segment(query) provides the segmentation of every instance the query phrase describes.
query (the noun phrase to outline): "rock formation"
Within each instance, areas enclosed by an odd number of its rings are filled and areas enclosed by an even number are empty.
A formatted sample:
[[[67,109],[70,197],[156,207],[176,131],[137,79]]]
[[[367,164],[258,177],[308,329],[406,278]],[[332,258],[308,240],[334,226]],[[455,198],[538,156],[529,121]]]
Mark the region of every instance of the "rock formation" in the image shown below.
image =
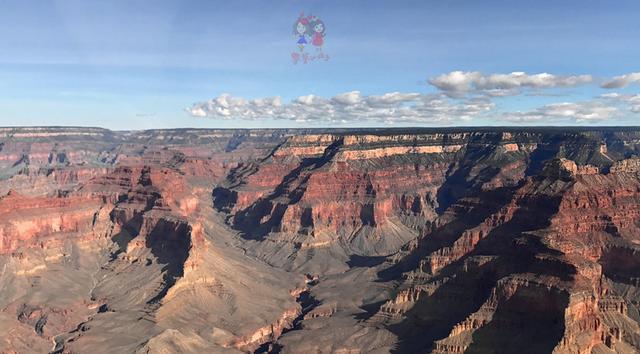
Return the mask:
[[[314,130],[216,130],[196,129],[117,132],[94,128],[0,128],[0,330],[0,352],[243,352],[546,353],[632,353],[640,351],[640,129],[631,128],[521,128]]]

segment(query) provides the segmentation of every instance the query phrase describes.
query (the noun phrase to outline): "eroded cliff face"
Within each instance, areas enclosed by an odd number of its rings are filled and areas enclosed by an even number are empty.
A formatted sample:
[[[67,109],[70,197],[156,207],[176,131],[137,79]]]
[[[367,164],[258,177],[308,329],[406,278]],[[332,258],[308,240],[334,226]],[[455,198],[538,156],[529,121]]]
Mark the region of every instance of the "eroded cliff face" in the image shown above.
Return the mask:
[[[303,279],[254,261],[244,262],[240,247],[230,249],[225,244],[233,241],[233,233],[211,222],[210,196],[213,185],[241,162],[265,155],[279,143],[286,132],[210,131],[160,131],[129,133],[115,133],[99,129],[69,128],[2,128],[0,132],[2,173],[0,177],[0,283],[0,326],[7,335],[0,339],[0,352],[132,352],[165,340],[171,328],[182,328],[174,345],[197,351],[232,351],[242,348],[253,348],[269,340],[254,333],[265,333],[264,327],[274,325],[274,333],[280,333],[287,320],[301,310],[290,291],[303,283]],[[250,301],[245,288],[260,289],[270,306],[244,305]],[[203,317],[211,304],[220,310]],[[250,275],[269,280],[265,284]],[[234,276],[243,268],[245,276]]]
[[[528,128],[524,129],[320,130],[172,130],[120,132],[86,128],[1,128],[0,143],[0,329],[12,334],[0,340],[0,351],[38,352],[228,352],[481,352],[632,353],[640,350],[640,130],[615,128],[589,129]]]
[[[262,161],[233,171],[212,193],[217,209],[229,214],[228,223],[240,231],[249,242],[248,251],[276,266],[323,274],[348,271],[349,266],[366,266],[378,268],[377,281],[400,281],[387,300],[377,304],[369,322],[384,326],[398,337],[397,352],[485,352],[497,347],[506,352],[561,352],[582,353],[612,350],[634,352],[637,348],[637,316],[634,304],[630,314],[627,306],[637,294],[635,278],[638,241],[640,189],[638,183],[637,132],[597,131],[551,131],[449,132],[422,134],[359,134],[313,135],[290,138]],[[378,256],[388,256],[386,264]]]
[[[440,353],[461,352],[486,352],[496,348],[509,352],[555,352],[560,353],[637,352],[637,319],[636,309],[629,310],[628,305],[637,300],[637,284],[631,279],[638,268],[633,254],[638,248],[640,191],[637,172],[633,168],[635,158],[597,166],[586,164],[580,165],[566,158],[553,159],[544,163],[541,173],[526,177],[513,187],[495,189],[459,199],[439,220],[437,227],[427,232],[394,257],[395,264],[379,273],[388,280],[401,274],[406,279],[400,287],[400,294],[382,306],[379,313],[380,321],[392,324],[390,328],[402,338],[400,351],[418,348]],[[616,270],[607,272],[616,263]]]

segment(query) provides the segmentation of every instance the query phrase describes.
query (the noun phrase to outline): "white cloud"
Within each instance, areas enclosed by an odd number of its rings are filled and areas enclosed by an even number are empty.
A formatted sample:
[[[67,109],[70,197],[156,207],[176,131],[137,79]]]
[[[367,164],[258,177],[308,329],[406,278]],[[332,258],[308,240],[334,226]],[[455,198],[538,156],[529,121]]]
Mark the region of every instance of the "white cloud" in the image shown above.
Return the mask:
[[[374,106],[388,106],[397,104],[418,99],[421,95],[418,93],[410,93],[390,92],[392,93],[387,93],[380,96],[371,96],[367,97],[367,101],[369,105]]]
[[[603,88],[610,89],[626,87],[630,84],[635,83],[640,83],[640,72],[633,73],[629,73],[624,75],[617,76],[609,80],[604,82],[601,86]]]
[[[626,102],[631,106],[631,111],[634,113],[640,113],[640,94],[635,94],[637,95],[632,95],[628,97]]]
[[[271,98],[264,98],[252,100],[247,100],[243,98],[234,97],[224,93],[223,95],[202,103],[193,106],[187,109],[190,114],[195,117],[203,117],[215,115],[222,118],[231,119],[239,118],[248,119],[254,119],[264,115],[272,114],[280,108],[282,104],[279,97]]]
[[[188,110],[189,114],[190,114],[195,117],[205,117],[207,116],[207,112],[201,107],[193,107],[189,109]]]
[[[578,86],[592,82],[593,78],[589,75],[556,76],[556,75],[545,73],[530,75],[523,72],[514,72],[507,74],[495,74],[485,75],[477,71],[473,72],[453,71],[428,80],[429,83],[446,94],[451,96],[458,97],[468,93],[480,93],[491,96],[507,96],[519,94],[522,89],[541,89]]]
[[[307,95],[305,96],[301,96],[296,99],[295,102],[306,105],[311,105],[315,101],[313,100],[317,98],[313,95]]]
[[[408,93],[392,92],[381,95],[363,96],[358,90],[340,94],[330,98],[325,98],[313,95],[301,96],[288,103],[282,103],[279,97],[250,100],[225,94],[204,102],[196,103],[185,110],[194,117],[206,117],[220,119],[236,119],[251,120],[270,119],[317,123],[381,122],[391,124],[398,122],[447,124],[459,121],[467,121],[492,109],[495,105],[489,100],[480,98],[456,100],[440,95],[428,95],[416,93]]]
[[[629,110],[633,113],[640,113],[640,94],[625,95],[618,93],[610,93],[599,96],[609,101],[613,104],[617,104],[622,106]]]
[[[604,121],[612,118],[619,113],[619,109],[604,102],[593,100],[595,101],[575,102],[577,103],[568,102],[549,104],[530,111],[522,112],[506,112],[502,114],[502,118],[507,121],[524,123],[531,122],[540,122],[547,123],[551,121],[564,121],[581,123],[586,122]]]
[[[352,92],[348,92],[337,95],[332,98],[333,101],[339,104],[346,105],[354,105],[360,102],[361,100],[361,96],[359,91],[350,91]]]

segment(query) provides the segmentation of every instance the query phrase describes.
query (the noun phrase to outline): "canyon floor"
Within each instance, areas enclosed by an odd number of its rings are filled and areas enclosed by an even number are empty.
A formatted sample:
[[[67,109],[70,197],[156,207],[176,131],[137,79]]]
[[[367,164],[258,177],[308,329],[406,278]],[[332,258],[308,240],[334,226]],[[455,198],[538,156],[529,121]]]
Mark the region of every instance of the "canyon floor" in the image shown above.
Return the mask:
[[[640,128],[495,128],[247,130],[184,129],[127,132],[92,128],[0,128],[0,353],[548,353],[640,353]]]

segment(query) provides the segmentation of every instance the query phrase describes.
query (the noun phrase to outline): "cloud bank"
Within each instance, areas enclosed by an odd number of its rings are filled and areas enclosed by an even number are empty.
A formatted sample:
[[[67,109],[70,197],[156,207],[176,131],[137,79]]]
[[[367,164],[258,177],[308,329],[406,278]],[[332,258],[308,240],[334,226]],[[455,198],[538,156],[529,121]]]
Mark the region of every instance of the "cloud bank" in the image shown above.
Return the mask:
[[[197,103],[185,110],[194,117],[205,117],[221,119],[233,119],[256,120],[266,118],[299,122],[330,123],[379,122],[390,124],[401,122],[424,123],[453,123],[457,121],[467,121],[493,108],[493,102],[482,99],[453,100],[438,94],[426,94],[393,92],[380,95],[364,96],[358,91],[351,91],[328,98],[311,95],[299,97],[288,103],[283,103],[280,97],[254,99],[250,100],[225,94],[205,102]]]
[[[530,75],[524,72],[514,72],[507,74],[493,74],[485,75],[479,72],[473,72],[453,71],[428,80],[428,83],[446,94],[457,97],[469,93],[480,93],[492,96],[503,96],[516,95],[520,93],[522,89],[542,89],[571,87],[591,83],[593,79],[592,75],[561,76],[545,73]]]
[[[555,75],[547,73],[531,74],[516,72],[505,74],[483,74],[479,72],[454,71],[429,79],[428,83],[436,89],[435,93],[390,92],[380,95],[364,95],[357,91],[346,92],[328,98],[312,95],[300,96],[286,103],[279,97],[250,99],[224,94],[204,102],[198,102],[185,109],[187,113],[194,117],[228,120],[241,120],[252,121],[268,119],[313,124],[364,124],[381,123],[388,124],[403,123],[449,125],[465,123],[479,117],[511,123],[536,123],[543,124],[551,122],[576,123],[602,122],[618,117],[640,113],[640,94],[624,95],[617,93],[606,93],[589,100],[577,102],[557,102],[545,104],[527,111],[503,111],[496,102],[521,94],[554,97],[552,90],[547,96],[543,90],[573,87],[590,84],[597,85],[592,75]],[[629,73],[603,81],[599,86],[605,89],[620,88],[640,81],[640,73]]]
[[[640,113],[640,94],[625,95],[617,93],[609,93],[601,95],[601,98],[609,100],[613,104],[617,104],[628,107],[632,113]]]
[[[549,104],[535,109],[531,111],[521,112],[506,112],[502,114],[502,119],[506,121],[518,123],[532,123],[549,122],[567,120],[573,121],[577,123],[605,121],[614,117],[620,110],[616,107],[607,105],[603,102],[595,101],[587,101],[574,103],[568,102]]]

